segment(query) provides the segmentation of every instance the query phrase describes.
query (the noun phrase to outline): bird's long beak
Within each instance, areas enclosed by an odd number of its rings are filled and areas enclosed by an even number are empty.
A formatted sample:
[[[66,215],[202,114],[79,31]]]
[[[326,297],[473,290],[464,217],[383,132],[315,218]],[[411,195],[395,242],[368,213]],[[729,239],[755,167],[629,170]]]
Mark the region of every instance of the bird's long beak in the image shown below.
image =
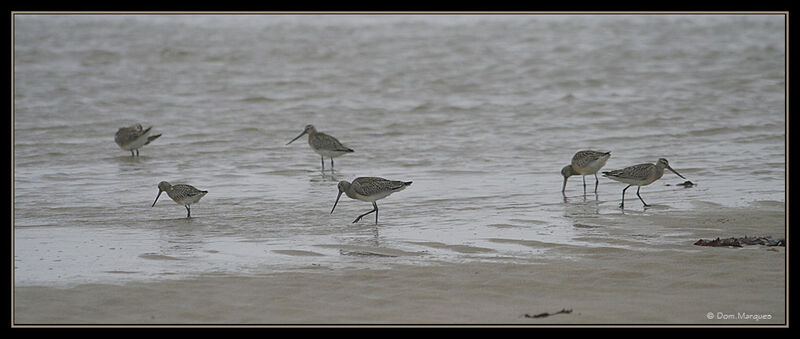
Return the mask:
[[[338,195],[337,196],[336,200],[330,213],[331,214],[332,214],[343,192],[344,191],[339,191]]]
[[[158,196],[157,194],[156,200],[155,198],[153,205],[152,203],[151,207],[155,207],[153,206],[155,205],[157,201],[160,196],[160,195],[163,191],[159,189]]]
[[[565,192],[565,188],[567,183],[567,177],[564,177],[564,179],[562,187],[562,193]]]
[[[667,168],[674,173],[680,177],[684,179],[687,179],[684,177],[669,166],[665,167]]]
[[[287,145],[291,144],[292,142],[296,140],[302,136],[306,134],[306,131],[303,131],[301,134],[296,137],[286,144]]]

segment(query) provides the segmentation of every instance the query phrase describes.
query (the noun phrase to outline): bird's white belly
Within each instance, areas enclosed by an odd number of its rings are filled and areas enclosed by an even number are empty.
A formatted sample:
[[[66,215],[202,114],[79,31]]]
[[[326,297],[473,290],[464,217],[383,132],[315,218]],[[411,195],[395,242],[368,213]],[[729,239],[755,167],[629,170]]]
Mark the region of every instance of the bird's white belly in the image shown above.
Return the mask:
[[[660,178],[663,174],[663,171],[660,175],[657,173],[641,178],[619,177],[608,177],[617,181],[632,185],[643,186],[648,185],[654,182]]]
[[[387,197],[393,193],[398,192],[404,190],[406,186],[403,186],[397,189],[389,190],[379,192],[366,196],[356,193],[352,196],[350,196],[351,198],[363,201],[370,202],[374,202],[383,198]]]
[[[134,140],[126,144],[120,145],[120,147],[124,150],[132,150],[141,148],[141,147],[147,143],[150,132],[148,130],[148,132],[140,136]]]
[[[312,149],[317,153],[325,157],[333,158],[342,155],[348,152],[338,151],[329,150],[314,148],[312,145]]]
[[[596,160],[591,162],[584,167],[579,169],[578,169],[577,173],[582,175],[593,174],[595,173],[604,166],[609,158],[608,156],[604,156],[604,157],[599,158]]]
[[[182,199],[175,200],[177,204],[184,205],[190,205],[199,201],[205,194],[206,193],[202,193],[194,196],[182,198]]]
[[[351,196],[349,195],[351,198],[367,202],[374,202],[378,200],[382,199],[392,194],[395,191],[387,191],[385,192],[381,192],[373,194],[367,196],[356,193],[355,193]]]

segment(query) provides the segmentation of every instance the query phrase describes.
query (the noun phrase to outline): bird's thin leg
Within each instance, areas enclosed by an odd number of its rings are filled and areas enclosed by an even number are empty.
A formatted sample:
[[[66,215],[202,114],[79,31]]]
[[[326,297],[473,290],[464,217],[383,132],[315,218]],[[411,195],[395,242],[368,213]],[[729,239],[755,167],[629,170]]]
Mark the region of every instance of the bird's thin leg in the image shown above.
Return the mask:
[[[131,157],[132,157],[136,156],[134,154],[134,150],[130,150],[131,152]]]
[[[334,164],[333,157],[331,157],[331,171],[335,170],[334,169]]]
[[[378,208],[376,202],[373,202],[374,210],[375,210],[376,224],[378,223]]]
[[[596,174],[596,172],[594,175],[596,179],[595,190],[594,192],[597,193],[598,183],[599,185],[599,180]]]
[[[584,193],[586,192],[586,188],[585,175],[582,175],[583,183]]]
[[[187,210],[187,218],[190,218],[190,209],[189,205],[185,205],[185,207]]]
[[[136,149],[136,154],[137,158],[139,155],[139,151],[140,150]]]
[[[324,158],[322,155],[321,157],[322,171],[324,171]]]
[[[624,208],[624,201],[625,191],[632,185],[629,185],[625,187],[622,192],[622,201],[620,205],[620,208]]]
[[[649,206],[649,205],[645,203],[645,202],[639,194],[639,190],[641,186],[638,186],[637,191],[637,195],[644,205],[645,207]]]
[[[360,215],[352,222],[354,223],[359,222],[361,218],[373,212],[377,212],[377,205],[373,202],[374,209],[370,211]],[[377,216],[376,217],[377,219]]]

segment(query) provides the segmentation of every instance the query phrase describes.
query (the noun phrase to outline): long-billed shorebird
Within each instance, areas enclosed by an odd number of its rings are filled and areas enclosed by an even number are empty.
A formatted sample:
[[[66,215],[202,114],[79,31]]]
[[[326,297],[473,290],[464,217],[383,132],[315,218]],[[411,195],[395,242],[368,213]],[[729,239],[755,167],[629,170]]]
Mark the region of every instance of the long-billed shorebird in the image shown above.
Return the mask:
[[[394,193],[402,190],[412,184],[411,180],[407,182],[389,180],[378,177],[358,177],[351,183],[347,181],[339,181],[338,186],[339,192],[330,214],[332,214],[343,192],[350,198],[367,202],[372,202],[374,209],[366,213],[359,215],[352,223],[358,222],[361,218],[375,211],[376,225],[378,221],[378,209],[376,201],[384,198]]]
[[[172,185],[166,181],[162,181],[158,185],[159,192],[152,206],[153,207],[156,203],[162,192],[166,192],[169,197],[178,204],[184,205],[187,211],[187,218],[190,218],[190,205],[197,202],[209,192],[207,191],[202,191],[190,185],[180,184]]]
[[[131,126],[119,128],[115,135],[115,141],[121,149],[131,152],[131,156],[134,156],[134,149],[137,157],[139,154],[139,148],[148,144],[162,135],[160,134],[149,136],[152,126],[151,126],[144,130],[141,124],[136,124]]]
[[[585,175],[594,174],[596,180],[595,189],[596,193],[599,182],[596,174],[598,170],[604,166],[610,157],[610,152],[603,152],[588,150],[583,150],[578,152],[572,157],[571,164],[562,168],[561,173],[564,178],[562,188],[562,192],[564,192],[569,177],[573,175],[582,175],[583,181],[584,193],[586,190]]]
[[[622,191],[622,200],[620,204],[620,208],[624,208],[624,202],[625,192],[631,185],[637,185],[637,195],[645,207],[648,206],[639,194],[639,190],[642,186],[649,185],[663,176],[665,167],[683,179],[686,179],[671,167],[666,159],[660,157],[656,164],[646,163],[632,166],[617,170],[603,172],[603,175],[611,179],[628,184]]]
[[[331,161],[331,169],[333,170],[334,163],[333,158],[340,156],[344,154],[354,152],[353,150],[343,145],[335,138],[322,132],[318,132],[313,125],[309,124],[304,129],[301,134],[296,137],[286,144],[287,145],[291,144],[294,141],[306,134],[308,134],[308,143],[314,152],[318,153],[321,157],[322,169],[324,172],[324,157],[329,157]]]

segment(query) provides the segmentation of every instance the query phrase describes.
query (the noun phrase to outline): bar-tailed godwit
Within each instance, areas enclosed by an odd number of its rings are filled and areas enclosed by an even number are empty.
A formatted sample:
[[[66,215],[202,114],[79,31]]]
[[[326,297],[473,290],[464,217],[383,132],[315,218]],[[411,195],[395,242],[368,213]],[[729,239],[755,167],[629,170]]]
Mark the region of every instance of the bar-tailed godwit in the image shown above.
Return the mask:
[[[314,126],[309,124],[305,128],[302,133],[290,141],[286,145],[290,144],[294,141],[306,134],[308,134],[308,143],[313,150],[321,156],[322,168],[324,172],[324,157],[329,157],[331,161],[331,169],[333,170],[334,163],[333,158],[340,156],[344,154],[354,152],[353,150],[341,144],[336,138],[316,130]]]
[[[347,181],[339,181],[338,186],[339,192],[330,214],[332,214],[343,192],[350,198],[367,202],[372,202],[374,209],[366,213],[359,215],[352,223],[358,222],[361,218],[373,212],[376,214],[376,225],[378,221],[378,209],[376,201],[384,198],[395,192],[401,191],[413,183],[410,181],[406,182],[389,180],[377,177],[358,177],[351,183]]]
[[[648,206],[639,194],[639,190],[641,186],[648,185],[662,177],[664,173],[664,168],[668,169],[685,180],[683,176],[670,167],[668,160],[660,157],[656,164],[646,163],[632,166],[617,170],[603,172],[603,175],[611,179],[628,184],[622,191],[622,200],[620,204],[620,208],[624,208],[624,200],[625,192],[631,185],[637,185],[637,195],[645,207]]]
[[[207,191],[202,191],[190,185],[180,184],[172,185],[166,181],[162,181],[158,185],[159,192],[152,206],[153,207],[156,203],[162,192],[166,192],[169,197],[178,204],[184,205],[187,211],[187,218],[190,218],[190,205],[197,202],[209,192]]]
[[[160,134],[149,136],[152,126],[148,127],[147,129],[143,129],[141,124],[136,124],[131,126],[119,128],[115,135],[115,141],[121,149],[131,152],[131,156],[134,156],[134,149],[137,157],[139,154],[139,148],[148,144],[162,135]]]
[[[596,193],[599,182],[596,174],[598,170],[604,166],[610,157],[610,152],[601,152],[589,150],[583,150],[576,153],[573,157],[570,164],[562,168],[561,173],[564,178],[562,189],[564,193],[568,177],[575,175],[582,175],[583,179],[584,193],[586,190],[585,175],[594,174],[596,179],[595,190]]]

